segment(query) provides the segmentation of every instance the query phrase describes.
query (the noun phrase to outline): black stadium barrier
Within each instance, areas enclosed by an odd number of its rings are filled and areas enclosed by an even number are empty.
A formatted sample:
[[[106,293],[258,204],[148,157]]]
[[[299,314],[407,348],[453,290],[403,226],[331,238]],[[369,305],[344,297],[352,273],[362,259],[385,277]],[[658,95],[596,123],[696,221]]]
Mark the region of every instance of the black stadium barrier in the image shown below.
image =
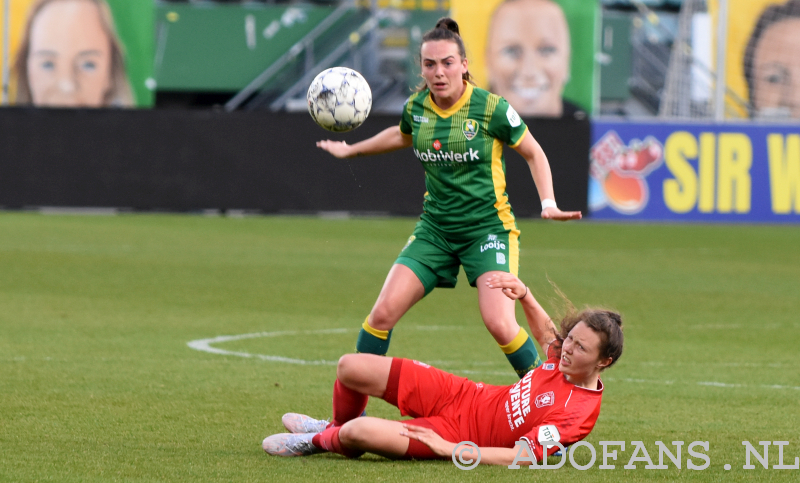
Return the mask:
[[[309,213],[329,211],[399,215],[419,215],[425,190],[423,169],[410,149],[372,157],[338,160],[315,147],[315,141],[327,138],[352,142],[374,134],[400,121],[397,115],[372,115],[361,128],[346,134],[329,133],[315,125],[307,114],[173,110],[89,110],[0,108],[0,206],[7,209],[39,207],[114,207],[137,210],[190,211],[208,209],[237,209],[268,213]],[[589,120],[525,119],[547,154],[552,168],[557,200],[562,209],[586,211],[590,125]],[[528,167],[518,154],[506,146],[508,193],[517,217],[539,216],[540,206]]]

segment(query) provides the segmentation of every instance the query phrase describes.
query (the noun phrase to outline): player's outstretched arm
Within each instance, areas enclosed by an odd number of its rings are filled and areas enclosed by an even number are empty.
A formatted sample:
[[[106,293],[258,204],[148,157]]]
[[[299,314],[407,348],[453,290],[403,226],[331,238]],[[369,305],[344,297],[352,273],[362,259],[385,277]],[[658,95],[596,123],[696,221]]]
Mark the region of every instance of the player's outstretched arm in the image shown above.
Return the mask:
[[[504,294],[513,300],[519,300],[523,308],[532,335],[537,341],[544,352],[547,353],[548,347],[557,337],[558,332],[550,317],[521,280],[511,273],[499,272],[490,277],[486,282],[490,288],[498,288],[502,290]]]
[[[454,443],[445,440],[431,429],[417,426],[403,424],[404,430],[400,434],[407,437],[421,442],[427,445],[433,452],[439,456],[448,458],[452,457],[454,451],[458,445]],[[512,464],[517,454],[517,448],[480,447],[480,464],[486,464],[503,465],[507,466]],[[471,454],[468,452],[463,455],[465,459],[477,458],[477,454]]]
[[[412,136],[403,134],[400,130],[399,126],[394,126],[388,128],[372,137],[351,145],[343,141],[322,140],[315,143],[318,147],[328,152],[338,158],[349,158],[353,157],[385,153],[412,146],[413,139]]]
[[[522,142],[515,149],[525,159],[529,166],[541,200],[549,199],[555,201],[551,170],[548,160],[543,150],[528,130],[525,135]],[[563,221],[581,219],[582,215],[580,211],[564,212],[554,206],[544,207],[541,216],[542,218]]]

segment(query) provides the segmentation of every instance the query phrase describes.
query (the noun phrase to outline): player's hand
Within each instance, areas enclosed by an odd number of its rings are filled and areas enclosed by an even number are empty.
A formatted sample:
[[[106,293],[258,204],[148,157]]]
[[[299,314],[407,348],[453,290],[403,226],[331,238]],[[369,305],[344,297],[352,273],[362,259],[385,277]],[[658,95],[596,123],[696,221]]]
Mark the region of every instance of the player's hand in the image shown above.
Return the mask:
[[[436,455],[444,457],[450,457],[456,445],[445,440],[431,429],[413,425],[403,424],[403,431],[400,432],[400,435],[419,441],[428,446]]]
[[[541,212],[541,218],[546,219],[550,219],[558,221],[564,221],[581,219],[583,214],[579,211],[572,211],[566,212],[562,211],[556,207],[549,207]]]
[[[316,146],[328,152],[334,156],[338,158],[345,158],[352,157],[351,146],[346,143],[347,142],[341,141],[323,140],[317,142]]]
[[[528,290],[524,283],[516,276],[510,273],[503,272],[499,272],[490,276],[486,281],[486,285],[490,288],[499,288],[509,299],[516,300],[522,298],[527,294]]]

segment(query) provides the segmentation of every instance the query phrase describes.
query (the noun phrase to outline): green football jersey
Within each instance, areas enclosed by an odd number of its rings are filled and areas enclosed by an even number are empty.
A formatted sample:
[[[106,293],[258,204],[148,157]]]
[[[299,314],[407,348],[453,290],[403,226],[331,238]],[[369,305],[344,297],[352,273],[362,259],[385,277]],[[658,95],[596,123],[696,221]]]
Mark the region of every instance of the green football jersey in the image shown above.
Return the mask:
[[[497,223],[508,229],[516,229],[515,220],[506,194],[505,163],[503,155],[503,143],[516,147],[523,140],[528,128],[507,101],[501,97],[467,83],[465,92],[456,104],[444,111],[433,103],[427,89],[411,95],[405,104],[399,128],[403,134],[413,136],[414,153],[422,163],[426,174],[426,191],[423,217],[446,229]]]

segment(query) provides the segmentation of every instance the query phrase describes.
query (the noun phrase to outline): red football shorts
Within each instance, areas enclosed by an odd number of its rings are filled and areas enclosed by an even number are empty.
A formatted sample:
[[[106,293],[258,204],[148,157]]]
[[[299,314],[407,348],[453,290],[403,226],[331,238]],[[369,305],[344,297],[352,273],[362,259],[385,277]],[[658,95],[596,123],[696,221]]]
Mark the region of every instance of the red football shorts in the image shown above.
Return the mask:
[[[476,390],[476,384],[468,379],[456,376],[415,360],[394,358],[384,399],[399,408],[402,415],[415,418],[403,422],[407,424],[431,428],[445,440],[457,443],[468,439],[468,430],[461,420],[466,417]],[[426,445],[411,439],[406,456],[417,459],[439,458]]]

